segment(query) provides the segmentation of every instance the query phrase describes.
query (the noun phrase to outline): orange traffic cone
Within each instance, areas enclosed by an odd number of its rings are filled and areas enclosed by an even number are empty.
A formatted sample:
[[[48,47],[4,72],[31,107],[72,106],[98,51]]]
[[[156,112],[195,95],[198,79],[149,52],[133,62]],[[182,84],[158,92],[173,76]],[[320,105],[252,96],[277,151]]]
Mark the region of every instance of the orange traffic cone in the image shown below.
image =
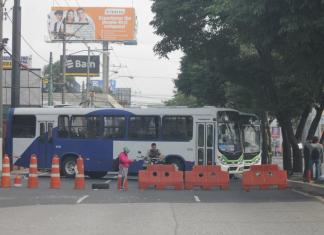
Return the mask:
[[[22,177],[20,175],[16,175],[14,179],[14,187],[22,187]]]
[[[75,189],[84,189],[85,187],[84,170],[83,158],[80,155],[77,160],[76,170],[75,181]]]
[[[52,166],[51,175],[50,188],[55,189],[59,189],[61,185],[60,178],[60,173],[59,162],[60,160],[58,156],[56,154],[52,159]]]
[[[6,153],[3,159],[2,177],[1,186],[4,188],[10,188],[11,186],[10,169],[10,162],[9,158],[7,154]]]
[[[28,188],[38,188],[39,184],[38,180],[37,163],[37,156],[34,154],[32,154],[30,160],[29,174],[28,181]]]
[[[119,172],[117,178],[117,189],[120,190],[122,189],[122,176]]]

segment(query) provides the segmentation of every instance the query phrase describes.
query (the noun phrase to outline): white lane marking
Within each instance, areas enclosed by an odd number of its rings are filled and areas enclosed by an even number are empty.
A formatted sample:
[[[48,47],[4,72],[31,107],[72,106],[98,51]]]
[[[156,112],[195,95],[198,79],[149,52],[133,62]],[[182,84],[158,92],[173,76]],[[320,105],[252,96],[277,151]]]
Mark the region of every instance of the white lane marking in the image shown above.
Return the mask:
[[[111,181],[112,180],[108,180],[103,183],[108,183],[108,185]]]
[[[196,202],[200,202],[200,200],[198,196],[194,195],[195,200]]]
[[[76,203],[79,204],[84,200],[90,196],[88,195],[86,195],[78,199]]]
[[[315,196],[305,192],[299,191],[295,189],[292,189],[293,192],[300,194],[307,197],[314,198],[318,200],[323,203],[324,203],[324,198],[323,198],[320,196]]]

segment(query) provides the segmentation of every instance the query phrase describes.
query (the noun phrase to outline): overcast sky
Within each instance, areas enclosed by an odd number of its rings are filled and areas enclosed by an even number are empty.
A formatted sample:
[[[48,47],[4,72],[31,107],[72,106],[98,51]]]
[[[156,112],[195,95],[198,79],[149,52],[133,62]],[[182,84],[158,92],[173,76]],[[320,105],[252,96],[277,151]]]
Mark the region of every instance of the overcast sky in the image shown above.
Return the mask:
[[[110,48],[114,49],[110,52],[111,58],[110,65],[112,70],[119,70],[118,74],[114,74],[110,77],[117,79],[117,87],[131,87],[134,94],[134,100],[157,103],[171,98],[175,89],[173,79],[176,78],[179,71],[179,64],[181,53],[177,52],[170,54],[170,59],[161,59],[153,53],[153,45],[159,40],[158,36],[154,35],[153,30],[149,23],[153,18],[151,7],[152,2],[149,0],[21,0],[22,14],[22,35],[32,47],[41,56],[39,56],[22,40],[22,55],[32,55],[32,64],[34,68],[42,68],[48,62],[50,50],[54,56],[54,61],[58,60],[59,56],[62,52],[62,43],[47,43],[47,16],[52,6],[71,6],[94,7],[115,6],[134,7],[138,20],[138,33],[137,35],[138,45],[134,46],[129,46],[110,44]],[[10,39],[8,48],[11,52],[12,45],[11,36],[12,26],[10,20],[7,18],[4,23],[4,36]],[[67,54],[86,49],[85,44],[67,44]],[[7,0],[5,7],[10,17],[12,16],[12,9],[14,0]],[[93,49],[100,49],[103,47],[99,44],[88,44]],[[128,78],[118,76],[134,76],[132,80]],[[121,65],[122,68],[114,67]]]

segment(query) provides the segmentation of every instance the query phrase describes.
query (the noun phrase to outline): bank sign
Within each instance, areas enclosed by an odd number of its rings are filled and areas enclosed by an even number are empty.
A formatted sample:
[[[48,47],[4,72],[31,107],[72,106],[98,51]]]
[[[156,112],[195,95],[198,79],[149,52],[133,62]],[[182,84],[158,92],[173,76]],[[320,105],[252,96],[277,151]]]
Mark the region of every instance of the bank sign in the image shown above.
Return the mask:
[[[100,73],[100,56],[90,56],[89,71],[89,75],[87,68],[88,56],[84,55],[68,55],[70,56],[66,56],[66,61],[65,68],[66,66],[66,71],[65,75],[68,76],[72,76],[87,77],[88,75],[91,77],[98,77]],[[61,64],[63,64],[63,56],[61,56],[60,59],[61,60]]]

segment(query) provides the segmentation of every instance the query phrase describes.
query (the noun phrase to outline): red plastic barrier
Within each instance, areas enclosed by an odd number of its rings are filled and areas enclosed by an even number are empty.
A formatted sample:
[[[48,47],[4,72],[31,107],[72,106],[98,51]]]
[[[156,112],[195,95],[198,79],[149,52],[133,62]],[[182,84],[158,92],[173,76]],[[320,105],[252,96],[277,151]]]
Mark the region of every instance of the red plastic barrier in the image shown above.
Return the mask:
[[[146,189],[151,186],[155,187],[159,190],[164,189],[171,186],[178,190],[184,189],[183,172],[181,171],[176,171],[175,167],[172,165],[165,165],[157,164],[155,165],[149,165],[147,169],[145,170],[141,170],[139,171],[138,180],[138,185],[141,190]]]
[[[252,187],[258,186],[261,189],[266,189],[270,187],[271,186],[276,186],[280,189],[284,189],[288,187],[287,178],[287,172],[283,170],[279,169],[278,165],[252,165],[250,169],[250,171],[243,172],[242,186],[245,191],[250,191],[248,190]]]
[[[198,165],[193,167],[192,171],[189,171],[185,172],[185,189],[191,189],[196,186],[200,187],[205,190],[209,190],[213,188],[214,187],[218,187],[225,190],[229,188],[229,173],[227,172],[222,171],[220,166],[211,166],[213,165],[203,166]]]

